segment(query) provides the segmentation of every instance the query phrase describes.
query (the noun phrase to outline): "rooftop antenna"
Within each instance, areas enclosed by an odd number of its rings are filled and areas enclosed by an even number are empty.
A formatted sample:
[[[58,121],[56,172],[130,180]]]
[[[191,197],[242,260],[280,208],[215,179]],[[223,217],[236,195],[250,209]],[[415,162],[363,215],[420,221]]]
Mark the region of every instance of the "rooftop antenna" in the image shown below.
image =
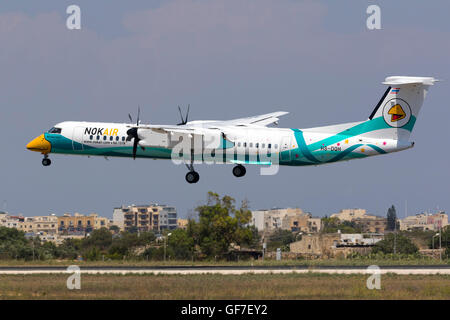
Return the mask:
[[[405,219],[407,216],[407,198],[405,201]]]

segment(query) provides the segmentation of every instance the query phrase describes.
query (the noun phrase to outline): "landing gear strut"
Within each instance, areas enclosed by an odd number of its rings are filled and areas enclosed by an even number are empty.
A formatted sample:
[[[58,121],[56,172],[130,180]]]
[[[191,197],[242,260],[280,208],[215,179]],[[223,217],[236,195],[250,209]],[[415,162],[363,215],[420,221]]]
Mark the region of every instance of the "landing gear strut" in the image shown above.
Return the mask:
[[[199,175],[194,169],[192,164],[186,164],[187,167],[189,171],[186,175],[185,178],[187,182],[191,184],[193,183],[197,183],[199,180]]]
[[[44,155],[44,159],[42,161],[42,165],[45,166],[49,166],[51,165],[51,161],[48,157],[48,155]]]
[[[240,165],[236,165],[233,169],[232,171],[234,176],[239,177],[241,177],[245,175],[246,174],[246,170],[244,166]]]

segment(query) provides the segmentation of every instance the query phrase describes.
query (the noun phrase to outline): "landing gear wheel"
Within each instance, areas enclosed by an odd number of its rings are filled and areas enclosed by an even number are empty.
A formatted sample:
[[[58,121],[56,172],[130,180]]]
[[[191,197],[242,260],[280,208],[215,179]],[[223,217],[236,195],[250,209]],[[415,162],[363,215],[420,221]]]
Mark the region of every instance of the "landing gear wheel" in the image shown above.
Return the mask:
[[[48,158],[44,158],[42,161],[42,165],[45,166],[50,166],[51,164],[51,160]]]
[[[232,171],[234,176],[239,177],[241,177],[245,175],[246,174],[246,170],[244,166],[240,165],[238,165],[234,167]]]
[[[193,183],[197,183],[199,180],[199,175],[198,173],[194,171],[191,171],[187,173],[185,177],[186,181],[191,184]]]

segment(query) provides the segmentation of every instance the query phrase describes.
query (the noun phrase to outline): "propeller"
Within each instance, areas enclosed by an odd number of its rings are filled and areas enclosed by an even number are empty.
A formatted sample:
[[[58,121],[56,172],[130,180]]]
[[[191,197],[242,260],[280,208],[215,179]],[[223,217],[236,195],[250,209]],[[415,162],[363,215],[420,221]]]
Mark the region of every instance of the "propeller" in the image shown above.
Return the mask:
[[[181,123],[176,124],[179,125],[184,125],[188,122],[188,118],[190,106],[190,104],[188,104],[188,106],[185,118],[183,118],[182,112],[180,107],[178,104],[178,108],[180,115],[181,119]]]
[[[140,122],[139,120],[140,116],[140,108],[138,105],[138,110],[136,123],[136,127],[133,127],[128,130],[127,131],[127,136],[126,141],[131,141],[133,138],[133,159],[137,158],[136,157],[137,149],[138,144],[141,139],[138,136],[138,129]],[[128,114],[130,120],[132,123],[132,118],[130,114]],[[141,146],[142,150],[145,150],[145,148]]]

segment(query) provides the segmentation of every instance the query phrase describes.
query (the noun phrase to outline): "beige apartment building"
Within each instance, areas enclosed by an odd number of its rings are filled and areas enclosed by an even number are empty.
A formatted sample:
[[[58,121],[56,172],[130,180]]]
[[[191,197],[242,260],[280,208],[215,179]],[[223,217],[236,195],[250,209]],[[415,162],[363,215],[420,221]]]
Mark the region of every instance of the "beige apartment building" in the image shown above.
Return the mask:
[[[59,234],[84,234],[89,233],[96,229],[99,229],[103,227],[108,228],[109,226],[109,220],[103,217],[99,217],[98,214],[94,213],[88,215],[84,215],[76,212],[73,216],[67,213],[62,216],[57,217],[57,229]]]
[[[32,232],[35,233],[55,234],[57,233],[58,225],[58,217],[55,215],[52,215],[48,216],[35,216],[31,218],[32,220],[33,227]]]
[[[161,206],[153,205],[134,205],[130,206],[123,206],[119,208],[114,208],[113,215],[113,224],[119,227],[121,231],[130,231],[134,229],[140,232],[156,231],[156,232],[160,231],[159,217],[162,210]]]
[[[400,224],[400,230],[420,230],[424,231],[431,230],[436,231],[448,225],[448,216],[444,211],[440,211],[436,213],[423,213],[412,216],[407,217],[399,220]]]
[[[362,233],[384,233],[387,226],[387,218],[374,215],[368,215],[365,209],[354,208],[356,209],[344,209],[337,213],[331,215],[330,218],[338,218],[341,222],[346,221],[350,222],[354,222],[359,225],[362,229]]]
[[[177,223],[178,228],[185,230],[187,229],[188,223],[188,219],[179,219],[178,218]]]
[[[0,214],[0,225],[5,227],[14,228],[25,232],[26,233],[38,233],[55,234],[57,231],[57,218],[55,215],[43,216],[26,217],[20,216],[12,216],[5,214]]]
[[[357,218],[353,220],[356,224],[360,226],[363,233],[384,233],[387,228],[387,218],[385,218],[377,216],[369,216],[365,217]]]
[[[319,232],[321,228],[321,218],[313,218],[310,213],[305,212],[299,208],[275,208],[277,209],[259,210],[252,211],[252,218],[250,224],[254,226],[259,232],[270,233],[278,229],[285,230],[289,230],[293,232]]]
[[[376,218],[376,216],[370,215],[368,215],[365,209],[353,208],[355,209],[342,209],[339,213],[335,213],[330,216],[332,218],[337,218],[341,221],[353,221],[354,219],[363,218]]]

